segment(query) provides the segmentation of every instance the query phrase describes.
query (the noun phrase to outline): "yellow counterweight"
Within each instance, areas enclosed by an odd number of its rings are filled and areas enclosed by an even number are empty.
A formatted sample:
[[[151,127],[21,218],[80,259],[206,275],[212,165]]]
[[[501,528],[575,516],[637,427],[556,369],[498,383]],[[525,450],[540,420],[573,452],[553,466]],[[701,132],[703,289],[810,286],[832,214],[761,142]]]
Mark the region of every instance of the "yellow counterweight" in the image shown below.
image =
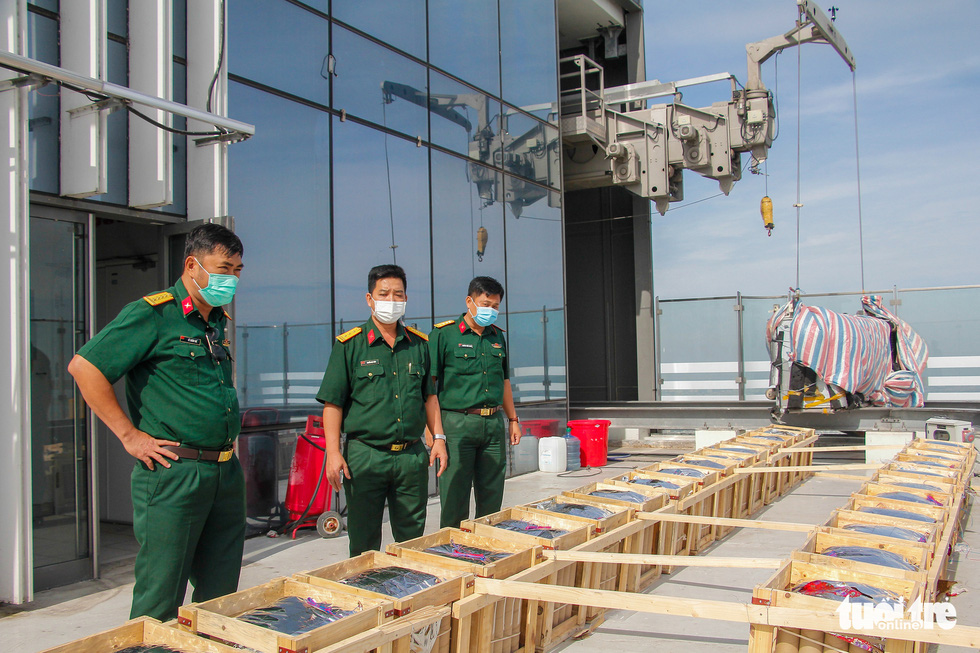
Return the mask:
[[[770,236],[774,227],[773,214],[773,206],[771,198],[768,196],[764,196],[761,201],[760,209],[764,224],[764,226],[767,230],[768,235]]]

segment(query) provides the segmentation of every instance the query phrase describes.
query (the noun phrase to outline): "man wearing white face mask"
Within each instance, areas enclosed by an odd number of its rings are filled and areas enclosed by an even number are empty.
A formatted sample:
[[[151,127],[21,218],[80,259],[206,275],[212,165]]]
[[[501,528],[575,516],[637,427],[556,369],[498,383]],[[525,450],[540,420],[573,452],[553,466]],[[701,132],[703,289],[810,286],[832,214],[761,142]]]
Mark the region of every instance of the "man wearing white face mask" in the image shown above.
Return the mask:
[[[481,276],[470,281],[465,312],[458,320],[448,320],[435,325],[429,340],[433,376],[437,383],[451,466],[440,483],[441,527],[456,527],[469,516],[470,488],[474,490],[477,518],[498,511],[502,504],[506,459],[506,437],[501,411],[509,418],[507,431],[511,445],[519,444],[521,432],[514,405],[509,377],[507,353],[503,330],[495,324],[504,292],[502,285],[493,278]]]
[[[397,265],[380,265],[369,271],[366,301],[373,315],[366,323],[337,337],[316,399],[324,404],[323,419],[327,454],[326,469],[327,479],[338,491],[343,486],[347,500],[350,556],[381,548],[383,509],[387,500],[393,537],[399,542],[423,535],[427,503],[428,467],[439,461],[438,475],[442,475],[448,463],[439,404],[432,383],[426,334],[398,323],[405,312],[407,283],[404,270]],[[421,438],[426,426],[437,437],[427,457]],[[342,453],[340,443],[342,430],[348,436]]]

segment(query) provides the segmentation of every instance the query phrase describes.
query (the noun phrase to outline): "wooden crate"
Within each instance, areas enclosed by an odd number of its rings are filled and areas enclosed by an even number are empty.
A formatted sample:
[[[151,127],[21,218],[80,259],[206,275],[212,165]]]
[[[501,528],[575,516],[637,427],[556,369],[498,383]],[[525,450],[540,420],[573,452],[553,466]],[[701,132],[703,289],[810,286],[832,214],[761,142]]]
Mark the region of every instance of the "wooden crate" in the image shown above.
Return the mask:
[[[531,512],[523,508],[516,507],[504,509],[496,513],[472,520],[466,520],[461,523],[460,530],[497,539],[540,546],[544,549],[567,550],[584,542],[594,535],[595,525],[589,521],[583,521],[564,517],[554,513]],[[566,534],[550,539],[497,527],[496,524],[506,520],[519,520],[568,531]]]
[[[720,478],[724,478],[730,476],[734,470],[742,466],[736,461],[729,458],[714,458],[692,454],[686,454],[676,460],[679,462],[702,469],[718,473]],[[720,465],[720,468],[715,465]]]
[[[869,480],[880,484],[896,486],[900,483],[921,483],[933,486],[940,492],[946,495],[953,496],[960,493],[962,488],[955,482],[950,479],[940,478],[933,478],[913,477],[909,475],[902,475],[888,471],[879,471]]]
[[[555,515],[593,525],[596,534],[601,534],[623,525],[632,519],[633,508],[620,506],[596,500],[596,498],[569,500],[571,499],[558,494],[539,501],[518,506],[531,513]],[[550,501],[556,501],[566,503],[573,503],[593,506],[607,510],[612,510],[613,514],[605,518],[597,520],[560,513],[555,513],[536,507]]]
[[[690,454],[696,457],[706,457],[710,459],[716,459],[725,458],[737,461],[739,467],[745,467],[755,465],[761,461],[760,451],[754,450],[750,453],[736,451],[731,449],[720,448],[717,444],[713,446],[701,449]],[[740,449],[743,447],[735,447]]]
[[[909,494],[927,501],[930,500],[937,501],[943,507],[951,507],[953,504],[953,495],[940,490],[934,491],[915,488],[904,487],[892,484],[879,482],[866,483],[861,489],[860,492],[865,495],[874,496],[891,493],[900,492]]]
[[[541,547],[528,543],[521,543],[510,540],[480,535],[454,528],[444,528],[431,534],[403,542],[390,543],[386,549],[387,553],[402,559],[416,561],[440,567],[467,572],[480,577],[504,579],[531,566],[543,558]],[[507,557],[485,564],[453,558],[425,551],[429,547],[453,543],[494,551],[510,553]]]
[[[236,649],[218,642],[205,639],[172,627],[163,625],[150,617],[141,617],[111,629],[61,645],[46,649],[41,653],[112,653],[131,647],[142,645],[166,646],[191,653],[240,653],[240,649]]]
[[[873,574],[800,560],[790,559],[769,580],[754,589],[752,603],[757,604],[800,609],[820,613],[834,612],[841,604],[837,601],[795,593],[789,590],[801,583],[817,580],[826,580],[864,583],[893,591],[903,598],[906,606],[924,597],[924,589],[921,581],[883,577]],[[751,625],[748,653],[825,653],[854,650],[846,643],[830,634],[819,631],[757,625]],[[912,653],[917,649],[912,642],[889,640],[886,645],[885,653]]]
[[[437,607],[449,604],[472,593],[474,584],[473,575],[456,569],[400,558],[375,551],[369,551],[350,559],[305,572],[294,574],[294,579],[317,586],[375,599],[390,600],[394,603],[395,616],[404,616],[424,606],[433,606]],[[369,570],[382,568],[392,566],[397,566],[432,574],[440,579],[440,583],[401,598],[396,598],[344,584],[341,580]]]
[[[926,474],[921,473],[917,466],[907,465],[900,467],[893,463],[883,467],[878,470],[873,478],[875,480],[884,475],[909,481],[931,484],[941,484],[945,486],[950,494],[957,494],[965,491],[966,486],[961,483],[960,479],[946,475]]]
[[[877,507],[914,513],[933,519],[938,528],[942,528],[948,516],[946,511],[943,507],[899,501],[857,493],[851,495],[851,499],[846,507],[853,510],[858,510],[863,507]]]
[[[966,469],[966,465],[967,461],[963,459],[951,459],[933,455],[929,452],[925,452],[920,450],[907,450],[907,452],[901,452],[895,456],[894,460],[899,463],[909,463],[939,470],[952,470],[956,472],[958,478],[962,478],[963,474]]]
[[[859,524],[887,526],[894,526],[910,530],[919,533],[925,537],[927,546],[935,552],[936,544],[939,538],[939,525],[912,520],[890,517],[841,508],[834,511],[825,526],[841,529],[849,525]]]
[[[932,439],[916,438],[909,444],[909,448],[947,452],[954,452],[965,457],[972,455],[975,450],[975,444],[967,442],[955,442],[939,441]]]
[[[664,488],[671,500],[676,500],[681,499],[693,493],[698,488],[698,481],[697,479],[660,474],[656,472],[650,472],[637,469],[611,479],[607,479],[607,482],[622,483],[631,488],[642,484],[631,483],[634,479],[641,478],[653,479],[667,481],[679,487],[675,489]]]
[[[431,650],[440,653],[448,653],[450,648],[452,616],[450,606],[437,607],[426,606],[411,614],[363,631],[342,641],[311,653],[373,653],[377,652],[410,653],[428,649],[412,643],[416,636],[424,643],[430,637],[436,638]]]
[[[264,584],[207,601],[179,607],[178,624],[187,631],[266,653],[291,653],[316,650],[335,643],[394,617],[394,607],[391,601],[358,596],[348,591],[338,591],[315,586],[287,578],[278,578]],[[290,635],[242,621],[238,617],[248,611],[270,606],[284,597],[310,598],[346,610],[356,610],[357,613],[299,635]]]
[[[707,469],[693,465],[682,463],[675,459],[671,460],[658,462],[646,467],[640,468],[636,471],[641,471],[645,473],[652,472],[666,475],[662,478],[682,478],[695,481],[699,488],[708,486],[718,481],[721,475],[717,470]],[[700,477],[695,477],[680,475],[662,471],[662,469],[685,468],[695,470],[699,472],[706,472],[704,476]]]
[[[828,548],[836,546],[859,546],[889,551],[898,554],[923,571],[928,569],[932,561],[933,553],[928,544],[902,540],[851,531],[843,529],[824,526],[813,531],[798,551],[820,555]]]
[[[922,465],[909,461],[897,461],[897,460],[881,468],[890,472],[901,472],[914,475],[919,478],[926,479],[946,479],[951,482],[959,483],[963,480],[959,471],[952,469]]]
[[[604,482],[596,482],[568,491],[563,492],[562,495],[576,500],[583,499],[595,499],[623,508],[632,508],[639,511],[651,511],[661,508],[667,503],[668,497],[667,493],[663,490],[636,484],[625,488],[620,485],[616,485]],[[637,503],[621,499],[597,496],[591,496],[591,491],[604,490],[631,491],[645,497],[643,502]]]

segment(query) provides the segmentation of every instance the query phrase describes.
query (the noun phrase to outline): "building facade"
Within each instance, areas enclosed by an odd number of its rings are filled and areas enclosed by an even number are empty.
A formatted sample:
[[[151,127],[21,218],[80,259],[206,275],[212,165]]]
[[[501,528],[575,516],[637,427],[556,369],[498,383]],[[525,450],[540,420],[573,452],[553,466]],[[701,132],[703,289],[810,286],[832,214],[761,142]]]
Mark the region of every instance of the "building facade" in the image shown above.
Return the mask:
[[[561,419],[568,413],[567,332],[566,309],[597,315],[578,291],[565,292],[567,257],[558,109],[562,53],[594,50],[603,39],[595,27],[612,14],[627,28],[613,35],[616,74],[628,81],[643,77],[640,6],[587,0],[309,0],[0,0],[4,26],[2,85],[7,169],[2,191],[11,227],[0,236],[11,257],[0,273],[0,300],[11,307],[2,329],[5,407],[0,465],[5,533],[0,540],[0,601],[25,602],[38,590],[98,575],[104,557],[104,525],[131,522],[128,479],[133,460],[84,406],[65,368],[73,353],[128,302],[173,283],[181,271],[184,235],[203,220],[233,226],[244,242],[246,267],[234,306],[236,375],[244,422],[239,451],[249,477],[249,518],[261,530],[280,518],[291,449],[307,415],[320,410],[313,398],[336,335],[367,320],[366,275],[372,265],[395,262],[408,272],[408,322],[423,330],[462,313],[467,283],[476,274],[497,277],[507,289],[499,323],[507,330],[515,394],[522,417]],[[577,284],[590,279],[609,291],[620,282],[602,271],[602,261],[621,252],[612,249],[575,263]],[[638,325],[632,283],[618,314]],[[605,211],[616,208],[604,195],[579,195],[583,207],[600,197]],[[631,249],[627,267],[633,269],[633,232],[615,247]],[[578,246],[595,235],[583,226],[573,237]],[[627,370],[636,377],[635,346]]]

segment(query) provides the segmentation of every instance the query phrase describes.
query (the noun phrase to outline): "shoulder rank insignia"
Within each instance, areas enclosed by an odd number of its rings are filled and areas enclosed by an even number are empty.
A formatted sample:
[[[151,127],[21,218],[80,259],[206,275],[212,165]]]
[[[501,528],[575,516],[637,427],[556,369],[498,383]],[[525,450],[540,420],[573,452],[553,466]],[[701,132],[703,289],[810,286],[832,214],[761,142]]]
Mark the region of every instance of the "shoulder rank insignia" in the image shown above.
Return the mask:
[[[456,320],[447,320],[434,325],[434,328],[443,328],[456,322],[454,321]]]
[[[167,291],[160,292],[145,296],[143,298],[150,306],[155,306],[174,300],[174,295]]]
[[[344,333],[337,336],[336,338],[339,342],[344,343],[360,333],[361,333],[362,329],[361,327],[356,327]]]
[[[409,326],[405,326],[406,331],[418,336],[424,341],[428,341],[428,336],[424,333],[414,328]]]
[[[224,317],[229,320],[232,320],[232,316],[226,311],[223,310]]]

